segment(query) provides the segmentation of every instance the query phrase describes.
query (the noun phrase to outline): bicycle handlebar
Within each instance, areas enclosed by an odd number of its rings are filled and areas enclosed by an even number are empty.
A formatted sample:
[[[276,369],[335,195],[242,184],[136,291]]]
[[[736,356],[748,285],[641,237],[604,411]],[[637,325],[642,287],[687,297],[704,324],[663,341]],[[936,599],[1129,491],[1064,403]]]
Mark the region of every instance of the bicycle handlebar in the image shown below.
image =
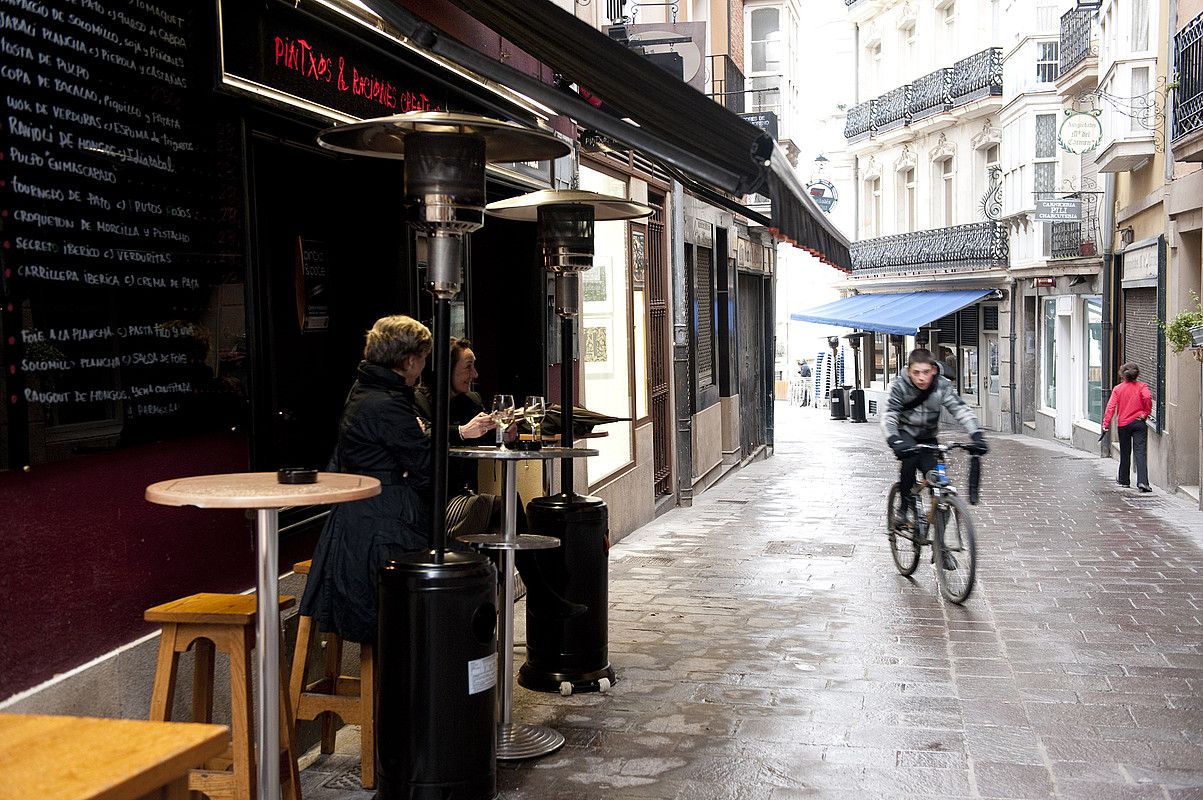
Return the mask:
[[[954,442],[947,444],[936,444],[916,443],[909,451],[916,452],[923,450],[945,452],[958,449],[967,451],[975,455],[982,455],[979,453],[975,453],[976,445],[969,443]]]

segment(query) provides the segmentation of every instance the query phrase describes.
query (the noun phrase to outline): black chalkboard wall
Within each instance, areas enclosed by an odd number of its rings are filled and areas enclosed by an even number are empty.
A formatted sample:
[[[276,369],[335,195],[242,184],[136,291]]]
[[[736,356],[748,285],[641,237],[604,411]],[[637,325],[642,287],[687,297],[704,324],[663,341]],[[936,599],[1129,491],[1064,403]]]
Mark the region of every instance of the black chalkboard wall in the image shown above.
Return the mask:
[[[244,260],[236,123],[215,117],[212,101],[210,7],[203,3],[138,0],[120,3],[76,0],[65,3],[3,3],[3,78],[6,100],[3,134],[3,308],[4,418],[0,468],[14,469],[45,464],[80,452],[240,425],[244,417],[245,310],[243,306]]]

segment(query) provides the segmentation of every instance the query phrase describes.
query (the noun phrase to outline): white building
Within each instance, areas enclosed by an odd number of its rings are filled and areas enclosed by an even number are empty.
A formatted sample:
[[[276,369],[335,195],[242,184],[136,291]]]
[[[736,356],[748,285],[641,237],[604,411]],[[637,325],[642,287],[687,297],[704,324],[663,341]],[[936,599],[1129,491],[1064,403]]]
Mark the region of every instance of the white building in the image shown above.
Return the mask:
[[[939,356],[967,402],[978,408],[986,427],[1002,430],[1010,399],[1002,393],[1004,356],[1001,339],[1007,331],[1007,243],[999,208],[1003,71],[998,2],[987,0],[845,0],[856,51],[854,91],[850,94],[844,135],[855,172],[856,240],[852,272],[841,287],[851,297],[813,317],[845,323],[866,332],[861,370],[869,414],[875,413],[891,378],[899,372],[909,350],[924,341]],[[866,294],[892,296],[884,298],[854,298]]]

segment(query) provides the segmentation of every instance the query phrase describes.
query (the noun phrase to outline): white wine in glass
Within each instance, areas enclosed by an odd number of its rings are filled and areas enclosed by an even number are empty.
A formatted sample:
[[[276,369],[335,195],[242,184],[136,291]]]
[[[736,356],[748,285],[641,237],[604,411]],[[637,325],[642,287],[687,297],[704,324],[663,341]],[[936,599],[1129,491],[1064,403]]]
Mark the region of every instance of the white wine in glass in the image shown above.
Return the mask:
[[[504,432],[514,420],[514,399],[512,395],[504,394],[498,394],[493,397],[491,416],[497,425],[496,444],[499,449],[503,447],[504,441]]]
[[[524,416],[526,420],[531,427],[534,442],[536,447],[540,446],[541,442],[541,425],[546,413],[546,405],[544,396],[526,396],[524,411]]]

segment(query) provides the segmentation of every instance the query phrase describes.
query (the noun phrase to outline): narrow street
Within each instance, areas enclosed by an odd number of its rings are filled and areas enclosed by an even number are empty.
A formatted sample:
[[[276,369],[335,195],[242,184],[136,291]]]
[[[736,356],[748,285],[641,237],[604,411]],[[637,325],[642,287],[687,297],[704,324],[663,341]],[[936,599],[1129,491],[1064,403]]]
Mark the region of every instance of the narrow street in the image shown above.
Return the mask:
[[[1028,438],[995,436],[984,469],[982,503],[973,510],[979,530],[979,584],[964,608],[943,603],[926,562],[911,581],[896,574],[883,533],[884,501],[897,469],[875,426],[830,421],[826,411],[777,405],[777,455],[739,470],[684,509],[676,509],[624,539],[611,552],[610,657],[620,679],[609,694],[551,695],[516,689],[515,720],[553,726],[569,740],[561,751],[541,759],[498,767],[501,798],[574,800],[795,800],[801,798],[913,797],[1203,799],[1203,515],[1178,498],[1121,489],[1114,484],[1115,463]],[[304,774],[307,798],[370,797],[350,789],[353,755],[320,757]],[[352,728],[339,745],[343,753],[356,753]],[[964,476],[963,461],[951,466],[954,481]]]

